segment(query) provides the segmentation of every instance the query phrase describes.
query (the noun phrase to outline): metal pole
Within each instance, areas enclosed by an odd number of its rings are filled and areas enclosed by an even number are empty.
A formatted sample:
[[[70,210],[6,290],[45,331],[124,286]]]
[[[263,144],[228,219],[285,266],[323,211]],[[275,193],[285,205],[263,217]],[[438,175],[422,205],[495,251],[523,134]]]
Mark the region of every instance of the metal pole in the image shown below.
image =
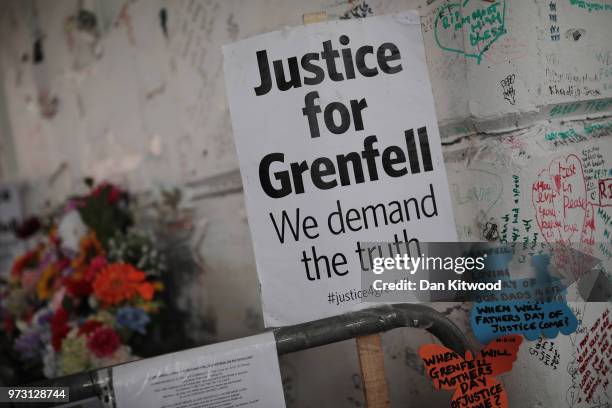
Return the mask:
[[[369,334],[382,332],[401,327],[409,327],[425,329],[434,335],[446,346],[463,355],[468,348],[467,338],[455,324],[439,312],[426,306],[417,304],[394,304],[367,309],[296,325],[277,328],[273,330],[276,339],[278,354],[280,355],[341,341]]]
[[[277,353],[281,355],[316,347],[370,334],[383,332],[400,327],[408,327],[424,329],[434,335],[446,346],[462,355],[469,349],[467,338],[455,324],[442,314],[427,306],[416,304],[394,304],[371,308],[301,324],[273,329],[277,347]],[[101,369],[42,381],[30,385],[35,386],[70,387],[70,401],[73,402],[99,396],[104,401],[111,391],[109,375],[109,367]],[[21,408],[28,404],[19,404]]]

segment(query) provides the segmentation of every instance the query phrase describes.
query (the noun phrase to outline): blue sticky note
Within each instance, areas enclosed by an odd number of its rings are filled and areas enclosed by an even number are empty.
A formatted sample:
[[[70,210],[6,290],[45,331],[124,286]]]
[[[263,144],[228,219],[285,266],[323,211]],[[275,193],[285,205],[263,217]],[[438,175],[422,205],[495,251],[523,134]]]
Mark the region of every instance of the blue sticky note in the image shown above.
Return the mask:
[[[472,309],[470,319],[473,332],[480,342],[486,344],[496,338],[511,334],[522,334],[529,340],[535,340],[542,335],[547,338],[554,338],[560,333],[567,335],[573,333],[577,328],[578,322],[576,317],[565,301],[566,289],[558,278],[552,277],[548,271],[548,265],[550,260],[548,255],[537,255],[532,257],[532,264],[535,270],[535,277],[526,279],[502,279],[503,284],[501,293],[496,293],[493,301],[475,303]],[[489,256],[490,267],[506,269],[512,257],[506,254]]]

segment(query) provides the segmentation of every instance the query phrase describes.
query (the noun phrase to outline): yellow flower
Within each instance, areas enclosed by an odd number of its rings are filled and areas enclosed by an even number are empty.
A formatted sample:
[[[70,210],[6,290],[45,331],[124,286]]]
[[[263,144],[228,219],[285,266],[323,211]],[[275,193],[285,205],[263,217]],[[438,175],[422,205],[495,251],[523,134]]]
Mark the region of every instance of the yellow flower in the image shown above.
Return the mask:
[[[95,233],[93,231],[83,237],[80,241],[80,247],[78,256],[72,261],[72,267],[78,271],[86,267],[92,259],[99,255],[104,255],[104,250],[101,244],[97,238]]]
[[[160,307],[159,302],[144,302],[138,305],[147,313],[157,313]]]
[[[39,300],[43,301],[48,299],[51,293],[52,285],[54,279],[59,272],[59,270],[56,263],[50,263],[43,271],[41,275],[40,279],[37,285],[37,293]]]
[[[88,351],[86,345],[86,338],[83,336],[78,336],[73,330],[64,340],[62,343],[61,353],[59,361],[60,366],[64,374],[66,375],[84,371],[89,368],[91,364]]]
[[[115,318],[113,314],[105,310],[101,310],[92,317],[93,320],[96,320],[104,324],[109,326],[114,327],[115,323]]]

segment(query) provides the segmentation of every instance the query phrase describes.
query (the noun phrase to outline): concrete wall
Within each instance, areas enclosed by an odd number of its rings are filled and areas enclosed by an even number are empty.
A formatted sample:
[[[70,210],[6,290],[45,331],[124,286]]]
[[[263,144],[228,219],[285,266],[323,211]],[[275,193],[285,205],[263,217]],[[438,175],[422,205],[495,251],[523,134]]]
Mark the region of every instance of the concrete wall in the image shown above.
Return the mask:
[[[0,3],[0,178],[25,182],[25,213],[32,213],[53,207],[69,193],[83,189],[82,178],[87,176],[119,182],[143,194],[143,205],[156,197],[159,190],[178,188],[182,199],[173,231],[202,263],[181,292],[185,307],[193,310],[194,336],[207,341],[221,341],[262,331],[258,286],[223,81],[221,45],[256,34],[302,23],[302,14],[324,10],[332,20],[356,6],[343,0],[306,2],[275,0],[237,1],[83,0],[83,7],[98,16],[96,31],[78,25],[79,0],[34,1],[4,0]],[[603,244],[610,244],[610,209],[598,194],[598,182],[612,177],[612,104],[612,34],[610,9],[584,9],[570,0],[506,2],[506,32],[477,58],[470,57],[469,32],[444,29],[439,18],[452,2],[435,0],[421,6],[429,68],[439,121],[445,137],[445,156],[459,238],[478,241],[492,224],[507,241],[541,241],[546,233],[538,223],[530,187],[555,159],[576,155],[582,164],[584,193],[592,206],[564,222],[582,225],[593,219],[593,229],[573,237],[589,252],[609,263],[612,257]],[[610,391],[600,386],[592,403],[587,404],[580,388],[583,374],[575,370],[580,341],[609,304],[576,304],[582,324],[577,334],[553,340],[561,360],[554,370],[533,354],[535,342],[524,344],[513,372],[503,377],[512,407],[585,407],[610,405]],[[354,341],[350,341],[290,355],[280,360],[288,405],[292,407],[363,407]],[[448,406],[450,394],[433,390],[415,353],[419,345],[433,339],[422,331],[402,330],[383,335],[393,406]],[[360,9],[377,15],[422,5],[419,1],[377,0]],[[468,305],[436,305],[469,333]],[[500,82],[514,74],[510,95]],[[551,26],[560,26],[560,39],[551,38]],[[35,38],[41,38],[42,55],[34,52]],[[166,25],[161,24],[160,10],[167,14]],[[612,6],[610,0],[586,2]]]

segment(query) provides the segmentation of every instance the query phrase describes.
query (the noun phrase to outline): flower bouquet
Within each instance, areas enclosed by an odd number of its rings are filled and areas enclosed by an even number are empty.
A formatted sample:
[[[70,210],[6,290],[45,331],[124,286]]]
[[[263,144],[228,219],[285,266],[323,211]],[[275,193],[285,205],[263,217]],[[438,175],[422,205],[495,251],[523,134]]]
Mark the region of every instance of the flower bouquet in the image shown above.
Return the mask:
[[[165,257],[154,247],[152,237],[133,227],[133,217],[129,207],[129,195],[114,185],[105,183],[93,188],[87,195],[70,198],[58,214],[49,217],[48,221],[34,224],[43,227],[31,249],[16,259],[0,298],[0,313],[4,330],[10,339],[17,358],[28,367],[39,367],[48,378],[120,363],[136,359],[140,345],[144,344],[162,304],[160,295],[163,290],[161,276],[165,270]]]

